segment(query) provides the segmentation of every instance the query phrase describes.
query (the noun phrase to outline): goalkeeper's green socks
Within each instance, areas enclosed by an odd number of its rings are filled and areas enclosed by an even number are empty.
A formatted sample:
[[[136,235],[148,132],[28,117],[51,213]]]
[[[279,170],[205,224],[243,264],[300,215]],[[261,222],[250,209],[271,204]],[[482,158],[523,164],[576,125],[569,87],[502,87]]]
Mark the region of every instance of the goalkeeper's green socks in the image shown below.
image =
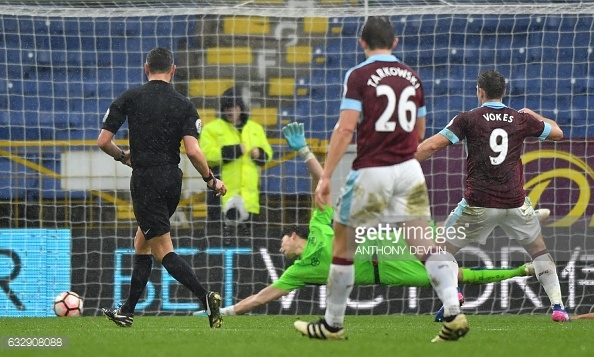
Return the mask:
[[[527,276],[525,266],[521,266],[516,268],[503,269],[473,268],[461,268],[463,276],[462,283],[473,284],[485,284],[489,283],[498,282],[515,277]]]

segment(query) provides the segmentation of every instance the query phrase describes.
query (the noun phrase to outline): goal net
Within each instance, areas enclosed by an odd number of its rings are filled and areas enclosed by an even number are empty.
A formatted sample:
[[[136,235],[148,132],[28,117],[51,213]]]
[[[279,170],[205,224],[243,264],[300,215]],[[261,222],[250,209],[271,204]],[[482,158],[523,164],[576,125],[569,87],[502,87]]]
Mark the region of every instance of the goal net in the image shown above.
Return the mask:
[[[221,291],[226,306],[255,293],[278,278],[290,263],[279,252],[282,230],[295,225],[307,225],[312,211],[312,182],[304,163],[285,145],[280,128],[292,121],[304,122],[309,145],[322,162],[338,115],[344,72],[365,59],[356,39],[366,16],[389,15],[400,40],[394,54],[420,74],[427,100],[427,136],[437,133],[456,113],[476,107],[475,84],[480,69],[496,69],[508,79],[505,104],[517,109],[527,107],[559,122],[566,139],[556,144],[527,143],[524,158],[527,192],[536,206],[551,209],[553,215],[543,226],[543,235],[557,263],[564,298],[570,312],[588,312],[594,299],[594,243],[587,239],[593,213],[590,188],[594,179],[594,146],[590,141],[594,119],[593,44],[594,5],[500,0],[486,6],[483,1],[314,0],[186,1],[126,1],[124,6],[115,1],[38,1],[6,1],[0,8],[0,229],[0,308],[6,316],[51,316],[51,299],[68,288],[85,297],[85,315],[97,315],[98,308],[117,304],[126,300],[131,272],[135,226],[128,186],[131,171],[107,157],[95,146],[103,116],[114,97],[146,81],[142,68],[147,52],[158,45],[172,49],[177,67],[174,87],[194,102],[205,125],[219,116],[219,97],[232,86],[241,89],[252,120],[263,126],[275,154],[260,174],[260,213],[246,229],[225,230],[217,200],[207,196],[202,180],[187,161],[182,159],[185,180],[182,200],[171,222],[176,251],[190,262],[201,281],[211,289]],[[543,313],[549,303],[536,278],[517,278],[499,283],[463,286],[469,313]],[[354,288],[347,312],[351,314],[433,313],[440,307],[430,288],[365,286]],[[434,218],[441,221],[462,198],[464,186],[464,150],[455,145],[424,164]],[[136,313],[147,314],[188,314],[199,308],[194,297],[157,265]],[[510,267],[526,263],[530,258],[498,230],[488,244],[463,250],[457,257],[462,267]],[[258,313],[321,314],[325,307],[325,287],[309,286],[254,311]],[[354,153],[350,150],[334,178],[333,189],[339,191]],[[127,147],[127,130],[125,126],[115,136],[120,147]]]

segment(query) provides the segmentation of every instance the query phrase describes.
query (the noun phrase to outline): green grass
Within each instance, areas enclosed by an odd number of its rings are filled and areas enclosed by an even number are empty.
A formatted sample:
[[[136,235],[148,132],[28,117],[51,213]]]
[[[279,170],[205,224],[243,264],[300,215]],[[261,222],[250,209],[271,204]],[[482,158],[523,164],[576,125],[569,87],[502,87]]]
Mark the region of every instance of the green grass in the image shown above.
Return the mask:
[[[384,356],[458,356],[504,357],[521,356],[594,356],[593,320],[580,320],[565,324],[553,323],[548,316],[469,316],[471,330],[467,336],[457,342],[433,344],[428,341],[438,333],[439,324],[433,323],[430,316],[347,316],[347,341],[319,341],[300,336],[292,327],[294,316],[240,316],[226,317],[222,329],[209,329],[206,317],[136,317],[132,328],[121,328],[101,317],[63,318],[0,318],[0,336],[69,336],[69,346],[68,350],[52,351],[45,350],[9,351],[0,349],[0,356],[124,356],[131,357],[164,356],[168,357],[181,356],[296,356],[305,357],[356,356],[361,357]],[[316,318],[309,316],[301,316],[305,320]]]

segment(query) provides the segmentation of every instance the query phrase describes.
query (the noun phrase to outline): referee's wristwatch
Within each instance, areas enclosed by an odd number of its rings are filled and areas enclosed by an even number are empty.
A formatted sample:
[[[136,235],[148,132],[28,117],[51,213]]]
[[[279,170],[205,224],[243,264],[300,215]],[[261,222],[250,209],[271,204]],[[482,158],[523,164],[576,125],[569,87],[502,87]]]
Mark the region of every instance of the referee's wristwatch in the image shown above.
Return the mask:
[[[125,151],[120,149],[121,153],[119,157],[114,157],[115,162],[116,161],[119,161],[120,162],[124,160],[125,156],[126,156]]]
[[[208,189],[209,188],[212,189],[216,188],[216,183],[217,179],[215,178],[213,173],[212,170],[209,169],[209,176],[205,178],[204,176],[203,179],[205,183],[206,181]],[[213,185],[209,187],[208,184],[209,180],[210,181],[213,180]]]

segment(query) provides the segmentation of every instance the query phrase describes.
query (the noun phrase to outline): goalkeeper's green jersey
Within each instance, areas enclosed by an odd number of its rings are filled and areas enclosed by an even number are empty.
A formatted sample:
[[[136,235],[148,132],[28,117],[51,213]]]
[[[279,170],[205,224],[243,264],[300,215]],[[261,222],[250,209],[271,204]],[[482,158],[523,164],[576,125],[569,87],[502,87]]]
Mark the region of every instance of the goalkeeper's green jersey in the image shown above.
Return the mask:
[[[334,209],[328,206],[322,211],[316,207],[309,224],[309,231],[308,239],[300,258],[291,265],[272,286],[279,289],[290,291],[308,285],[325,285],[327,280],[332,259],[332,241],[334,233],[331,225]],[[355,285],[367,285],[378,284],[396,286],[430,286],[429,278],[422,263],[407,251],[409,249],[403,249],[411,257],[402,257],[398,260],[383,261],[375,262],[367,260],[363,261],[356,260],[354,264],[355,272]],[[401,240],[394,246],[402,246],[406,248],[406,243]]]

